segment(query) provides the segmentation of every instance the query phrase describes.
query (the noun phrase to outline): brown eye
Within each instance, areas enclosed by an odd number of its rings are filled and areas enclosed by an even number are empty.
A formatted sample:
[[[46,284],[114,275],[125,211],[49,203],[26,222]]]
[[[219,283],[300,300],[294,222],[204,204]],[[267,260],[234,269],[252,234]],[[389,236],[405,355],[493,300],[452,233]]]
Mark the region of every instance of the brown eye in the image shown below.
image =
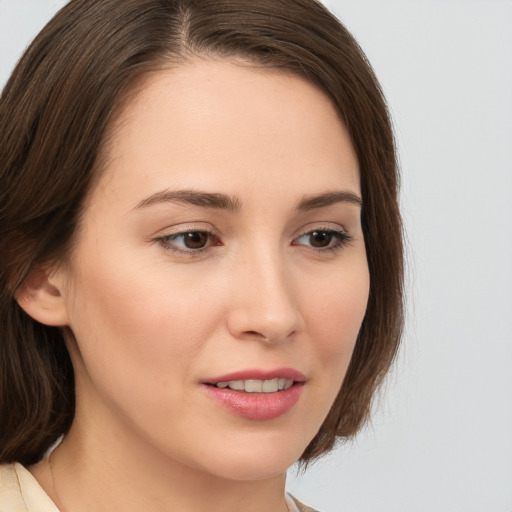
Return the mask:
[[[317,248],[323,248],[327,247],[331,244],[333,237],[333,233],[328,231],[314,231],[309,234],[310,242],[310,246]]]
[[[188,249],[200,249],[205,247],[208,243],[210,236],[208,233],[200,231],[196,231],[183,234],[183,242],[184,246]]]
[[[166,249],[173,251],[173,252],[194,254],[206,250],[213,245],[222,245],[218,239],[214,234],[206,231],[193,230],[195,231],[186,231],[163,237],[158,239],[158,242]]]
[[[292,245],[299,245],[306,246],[319,252],[335,250],[343,248],[351,239],[350,235],[344,231],[332,229],[317,229],[305,233],[293,241]]]

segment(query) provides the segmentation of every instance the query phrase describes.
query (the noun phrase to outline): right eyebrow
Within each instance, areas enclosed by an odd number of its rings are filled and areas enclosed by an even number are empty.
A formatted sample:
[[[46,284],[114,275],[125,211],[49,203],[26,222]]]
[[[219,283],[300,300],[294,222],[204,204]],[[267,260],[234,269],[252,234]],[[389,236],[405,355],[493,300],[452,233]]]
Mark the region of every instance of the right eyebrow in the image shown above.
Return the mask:
[[[237,197],[233,197],[220,193],[214,193],[191,190],[163,190],[149,196],[138,203],[135,209],[145,208],[154,204],[171,202],[172,203],[182,203],[189,204],[206,208],[220,209],[235,212],[240,210],[241,206],[241,202]]]
[[[340,191],[334,191],[312,196],[305,196],[299,203],[298,210],[305,211],[327,207],[337,203],[347,203],[354,204],[362,208],[362,199],[356,194],[349,191],[342,190]]]

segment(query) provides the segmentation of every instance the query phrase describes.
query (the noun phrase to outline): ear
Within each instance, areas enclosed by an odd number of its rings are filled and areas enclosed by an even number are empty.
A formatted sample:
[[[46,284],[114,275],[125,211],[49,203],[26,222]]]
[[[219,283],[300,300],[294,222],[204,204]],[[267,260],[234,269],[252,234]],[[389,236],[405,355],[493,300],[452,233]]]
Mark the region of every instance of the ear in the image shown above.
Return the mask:
[[[68,325],[69,321],[66,302],[59,281],[59,272],[50,274],[50,270],[39,267],[32,270],[15,293],[15,297],[19,305],[27,314],[40,323],[50,326],[63,326]]]

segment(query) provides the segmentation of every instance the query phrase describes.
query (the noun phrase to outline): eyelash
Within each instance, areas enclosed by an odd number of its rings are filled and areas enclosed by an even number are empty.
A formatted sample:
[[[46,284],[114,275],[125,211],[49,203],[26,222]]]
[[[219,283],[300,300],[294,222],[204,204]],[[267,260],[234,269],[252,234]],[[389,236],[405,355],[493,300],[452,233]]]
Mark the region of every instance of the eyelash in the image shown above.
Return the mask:
[[[304,237],[311,236],[315,233],[321,233],[326,234],[332,237],[331,241],[335,240],[334,241],[334,245],[328,246],[328,247],[316,248],[310,246],[312,250],[319,253],[336,252],[344,248],[347,244],[351,242],[352,238],[346,231],[339,229],[334,229],[331,227],[317,227],[317,228],[307,231],[292,241],[292,245],[301,245],[295,242],[295,240],[298,240]]]
[[[213,246],[219,246],[223,245],[213,232],[202,229],[191,229],[189,230],[183,231],[170,235],[157,238],[155,241],[161,245],[165,249],[175,253],[191,256],[196,256],[200,255],[211,248]],[[170,243],[189,234],[203,234],[207,236],[209,242],[206,246],[194,249],[181,249]],[[216,240],[218,241],[212,243],[212,239]]]
[[[198,256],[207,251],[212,247],[224,245],[213,231],[199,229],[190,229],[155,239],[155,241],[165,249],[175,253],[181,254],[193,257]],[[295,241],[304,237],[311,236],[315,233],[321,233],[326,234],[334,239],[334,245],[326,247],[316,248],[309,246],[313,251],[319,253],[336,252],[342,249],[351,242],[352,238],[346,231],[332,228],[333,227],[317,227],[317,228],[304,232],[293,240],[291,245],[296,246],[303,245]],[[193,249],[181,249],[171,243],[190,234],[200,234],[208,236],[208,242],[206,246]]]

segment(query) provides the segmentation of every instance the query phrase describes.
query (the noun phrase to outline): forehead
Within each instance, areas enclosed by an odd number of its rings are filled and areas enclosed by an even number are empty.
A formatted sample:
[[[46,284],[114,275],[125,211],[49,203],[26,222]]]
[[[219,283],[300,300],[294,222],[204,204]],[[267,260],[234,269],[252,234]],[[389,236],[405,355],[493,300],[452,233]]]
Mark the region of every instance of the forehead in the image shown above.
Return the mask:
[[[155,188],[173,186],[191,188],[217,188],[221,179],[225,188],[272,182],[274,187],[289,187],[292,173],[295,181],[302,184],[314,175],[323,178],[322,188],[348,186],[359,192],[358,163],[348,133],[330,99],[314,85],[302,78],[287,72],[259,68],[229,61],[197,60],[175,68],[161,71],[147,76],[124,106],[112,131],[108,152],[108,163],[102,180],[105,184],[114,180],[133,181],[135,189],[141,193],[153,193]]]

